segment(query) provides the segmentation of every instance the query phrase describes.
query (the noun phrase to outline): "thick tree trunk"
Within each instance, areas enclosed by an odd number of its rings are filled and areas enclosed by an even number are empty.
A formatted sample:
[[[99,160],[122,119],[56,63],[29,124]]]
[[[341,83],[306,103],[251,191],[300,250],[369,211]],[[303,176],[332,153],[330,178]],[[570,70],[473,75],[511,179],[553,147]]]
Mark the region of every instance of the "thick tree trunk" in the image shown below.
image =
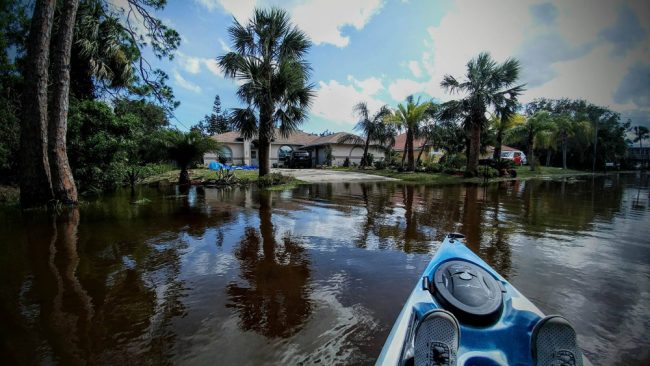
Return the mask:
[[[414,135],[413,133],[410,129],[407,134],[408,154],[407,160],[408,164],[408,169],[409,171],[413,171],[415,170],[414,149]]]
[[[181,167],[181,170],[178,183],[181,186],[187,186],[191,184],[191,179],[190,181],[189,173],[186,166],[182,166],[184,167]]]
[[[271,142],[269,138],[260,136],[258,142],[259,169],[259,176],[263,176],[270,173],[270,157],[269,151]]]
[[[429,141],[427,140],[426,139],[423,145],[422,145],[420,150],[418,154],[418,156],[416,160],[416,165],[421,162],[421,158],[424,151],[427,146]]]
[[[258,133],[258,149],[259,171],[259,176],[261,177],[270,173],[270,161],[269,150],[273,134],[272,115],[271,108],[263,105],[260,109],[260,117]]]
[[[470,139],[468,157],[467,164],[466,173],[471,176],[478,176],[478,164],[480,151],[481,135],[481,129],[478,124],[474,124],[471,128],[470,133]]]
[[[66,146],[67,123],[69,102],[70,80],[70,61],[75,21],[79,0],[66,0],[63,7],[56,46],[56,52],[54,56],[54,88],[51,118],[48,131],[49,147],[49,159],[53,191],[55,199],[66,204],[77,204],[77,191],[67,155]]]
[[[407,129],[406,131],[407,137],[405,140],[405,142],[402,155],[401,166],[403,170],[404,168],[406,158],[408,151],[408,146],[409,142],[408,138],[409,130]]]
[[[55,0],[37,0],[34,9],[28,42],[27,59],[25,70],[25,86],[23,96],[23,105],[21,129],[21,163],[20,200],[22,207],[26,208],[39,206],[47,204],[53,197],[49,163],[47,151],[47,134],[48,114],[47,110],[49,51]]]
[[[496,143],[494,148],[493,159],[498,161],[501,157],[502,145],[503,135],[503,131],[499,130],[498,129],[496,139]]]
[[[360,168],[362,168],[368,165],[368,152],[370,139],[368,138],[366,138],[363,155],[362,154],[362,159],[360,163]]]

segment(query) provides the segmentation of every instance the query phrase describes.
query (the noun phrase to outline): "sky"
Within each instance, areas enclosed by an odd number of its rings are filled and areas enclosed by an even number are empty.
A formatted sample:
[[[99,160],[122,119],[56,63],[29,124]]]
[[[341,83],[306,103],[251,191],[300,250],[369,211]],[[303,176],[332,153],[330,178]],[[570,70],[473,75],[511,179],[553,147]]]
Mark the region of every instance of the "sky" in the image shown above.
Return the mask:
[[[385,104],[394,107],[411,93],[442,102],[455,98],[439,87],[444,74],[463,77],[468,60],[487,50],[499,63],[513,56],[521,62],[521,82],[527,86],[520,100],[525,103],[539,97],[584,99],[620,112],[623,120],[631,119],[633,124],[650,125],[650,1],[592,0],[539,1],[535,0],[472,1],[468,0],[287,0],[169,0],[166,8],[156,15],[180,33],[182,42],[173,60],[162,60],[153,62],[169,74],[169,82],[181,104],[175,112],[174,124],[183,130],[195,124],[210,112],[215,95],[220,95],[223,109],[242,105],[235,95],[238,86],[234,81],[224,78],[215,58],[231,50],[227,29],[235,19],[246,23],[255,7],[280,6],[288,11],[294,23],[311,38],[313,45],[306,58],[312,64],[313,74],[310,80],[315,86],[315,95],[308,120],[300,128],[308,132],[351,131],[356,121],[352,111],[353,105],[361,101],[367,102],[372,112]]]

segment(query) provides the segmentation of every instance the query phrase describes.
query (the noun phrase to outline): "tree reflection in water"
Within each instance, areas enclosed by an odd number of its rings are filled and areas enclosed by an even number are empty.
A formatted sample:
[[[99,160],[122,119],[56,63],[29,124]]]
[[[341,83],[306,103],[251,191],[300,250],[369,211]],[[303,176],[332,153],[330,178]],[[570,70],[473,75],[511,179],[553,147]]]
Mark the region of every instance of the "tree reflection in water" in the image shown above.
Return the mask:
[[[19,304],[6,315],[11,318],[12,327],[31,318],[37,321],[38,347],[46,358],[38,352],[32,353],[23,352],[27,344],[16,343],[8,347],[16,349],[10,354],[23,358],[15,363],[54,362],[69,365],[131,363],[160,364],[169,363],[176,336],[171,327],[171,320],[186,313],[181,300],[185,291],[184,283],[180,280],[180,254],[176,245],[144,245],[135,250],[132,246],[115,243],[100,256],[90,256],[78,247],[79,210],[73,207],[47,219],[41,214],[34,213],[33,229],[25,231],[33,280],[24,283],[25,294],[17,297],[24,304]],[[20,307],[31,303],[39,306],[37,313],[21,313]],[[22,342],[18,336],[11,341]],[[29,333],[33,329],[22,329]],[[43,224],[49,220],[51,225]]]
[[[245,330],[252,330],[270,338],[279,337],[286,338],[298,332],[311,313],[312,307],[309,297],[308,281],[310,276],[310,262],[304,248],[288,232],[280,243],[276,241],[272,217],[271,192],[259,192],[259,212],[260,226],[259,231],[251,227],[246,227],[244,236],[235,252],[235,256],[240,262],[241,277],[247,284],[231,283],[227,286],[229,301],[227,306],[236,310],[240,320],[240,326]]]
[[[63,211],[58,217],[52,217],[49,232],[31,232],[28,236],[31,251],[41,254],[32,256],[34,263],[34,288],[40,301],[40,322],[50,346],[63,364],[79,365],[87,363],[91,348],[89,337],[91,329],[91,323],[94,313],[90,298],[83,288],[76,274],[79,263],[79,258],[77,250],[77,230],[79,222],[79,212],[77,208]],[[49,243],[44,239],[50,238]]]

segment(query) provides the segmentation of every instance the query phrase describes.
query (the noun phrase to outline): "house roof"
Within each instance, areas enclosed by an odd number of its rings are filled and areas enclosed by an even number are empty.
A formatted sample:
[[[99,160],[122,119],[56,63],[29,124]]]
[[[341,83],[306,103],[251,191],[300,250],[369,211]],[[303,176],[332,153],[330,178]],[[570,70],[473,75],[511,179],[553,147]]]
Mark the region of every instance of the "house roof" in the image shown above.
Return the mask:
[[[345,136],[352,135],[350,136],[355,136],[361,139],[359,136],[350,133],[344,132],[339,132],[325,136],[321,136],[315,139],[305,146],[302,147],[308,147],[322,145],[333,144],[337,144],[356,145],[352,142],[346,142],[342,143],[338,141]]]
[[[275,138],[271,143],[277,144],[300,145],[305,145],[320,137],[318,135],[306,133],[302,131],[298,130],[285,137],[281,136],[277,131]],[[212,138],[219,142],[230,143],[243,143],[243,139],[244,140],[239,131],[232,131],[221,134],[213,135]]]
[[[502,152],[507,151],[522,151],[519,149],[515,148],[505,145],[501,145],[501,150]],[[487,146],[486,149],[486,151],[493,152],[494,150],[494,146]]]
[[[402,133],[402,134],[396,136],[395,138],[395,142],[393,146],[393,147],[395,151],[403,151],[404,149],[407,134],[406,133]],[[425,143],[425,139],[419,138],[421,139],[414,139],[414,150],[418,150],[422,148]]]

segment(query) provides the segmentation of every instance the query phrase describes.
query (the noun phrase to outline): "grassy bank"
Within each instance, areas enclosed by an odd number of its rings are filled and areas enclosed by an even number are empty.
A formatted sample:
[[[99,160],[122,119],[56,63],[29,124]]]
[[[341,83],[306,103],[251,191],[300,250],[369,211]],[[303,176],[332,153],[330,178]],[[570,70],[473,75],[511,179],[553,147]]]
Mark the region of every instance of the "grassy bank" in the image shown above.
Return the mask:
[[[144,184],[175,184],[178,180],[180,174],[180,170],[174,170],[168,172],[152,176],[145,179],[140,183]],[[200,168],[189,170],[190,178],[192,182],[200,184],[217,178],[217,172],[208,169]],[[271,185],[265,188],[268,190],[279,191],[279,190],[292,189],[302,184],[306,184],[306,182],[290,177],[283,176],[281,180],[285,183]],[[243,170],[235,170],[234,174],[240,184],[249,184],[256,183],[259,178],[258,170],[247,171]]]
[[[178,182],[180,170],[173,170],[160,174],[151,176],[145,179],[140,183],[144,184],[149,184],[163,182],[174,184]],[[217,178],[216,172],[212,170],[202,168],[189,170],[190,178],[193,182],[201,183],[208,180],[212,180]],[[258,178],[258,171],[256,170],[249,171],[241,170],[235,170],[234,173],[236,178],[243,182],[243,183],[256,181]]]
[[[401,172],[385,169],[381,170],[369,169],[361,171],[365,173],[377,175],[398,179],[406,182],[422,184],[447,184],[470,183],[481,183],[485,181],[482,177],[468,178],[458,175],[451,175],[443,173],[413,172]],[[563,169],[555,167],[541,167],[536,171],[531,171],[530,168],[525,166],[516,168],[518,177],[514,178],[507,177],[501,178],[490,178],[489,181],[493,182],[511,180],[524,180],[528,179],[562,177],[590,175],[593,173],[569,169]],[[335,170],[343,170],[359,172],[358,168],[339,168]]]

